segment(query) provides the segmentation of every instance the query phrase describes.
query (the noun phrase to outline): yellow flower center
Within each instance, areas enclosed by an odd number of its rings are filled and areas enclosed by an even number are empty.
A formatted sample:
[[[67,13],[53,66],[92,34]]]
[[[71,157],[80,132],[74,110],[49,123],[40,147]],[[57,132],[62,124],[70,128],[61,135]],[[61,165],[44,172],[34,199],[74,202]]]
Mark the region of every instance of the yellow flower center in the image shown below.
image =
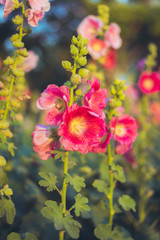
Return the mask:
[[[65,107],[65,104],[63,100],[61,99],[57,99],[56,103],[55,104],[55,108],[56,106],[57,110],[62,111],[60,110],[64,111]]]
[[[102,45],[100,43],[96,42],[95,42],[92,47],[94,51],[98,52],[102,50]]]
[[[77,117],[73,119],[72,119],[69,125],[69,129],[72,134],[77,135],[82,135],[84,132],[87,126],[84,118],[82,117]]]
[[[148,78],[143,82],[143,87],[148,90],[151,90],[153,87],[154,83],[152,79]]]
[[[117,136],[122,137],[124,136],[126,132],[125,128],[123,124],[118,124],[115,129],[115,133]]]

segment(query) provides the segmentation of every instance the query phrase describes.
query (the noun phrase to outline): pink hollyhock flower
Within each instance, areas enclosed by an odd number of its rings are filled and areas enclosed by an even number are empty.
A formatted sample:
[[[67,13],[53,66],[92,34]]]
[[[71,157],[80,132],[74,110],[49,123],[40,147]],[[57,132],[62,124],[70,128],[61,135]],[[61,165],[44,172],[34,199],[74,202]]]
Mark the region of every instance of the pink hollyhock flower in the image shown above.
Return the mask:
[[[32,9],[41,11],[46,12],[50,10],[50,4],[49,0],[29,0],[30,5]]]
[[[58,141],[59,140],[59,136],[57,135],[57,131],[55,128],[49,127],[42,125],[37,125],[35,128],[35,129],[31,136],[33,137],[33,146],[34,144],[33,150],[38,153],[39,157],[43,160],[48,160],[51,155],[51,151],[54,150],[56,149],[54,148],[59,148],[60,144]]]
[[[106,43],[103,41],[99,39],[93,38],[95,39],[91,39],[88,43],[87,48],[88,48],[88,52],[92,57],[95,61],[96,60],[102,57],[106,54],[107,50],[107,46],[108,47]]]
[[[23,68],[25,72],[29,72],[37,67],[37,65],[39,60],[39,56],[32,51],[28,51],[29,54],[27,58],[26,57],[23,64]]]
[[[39,21],[41,21],[44,16],[44,12],[39,10],[29,9],[27,11],[28,24],[32,26],[32,27],[36,27],[37,26]]]
[[[64,113],[67,107],[67,104],[70,98],[69,94],[69,90],[68,87],[64,86],[59,87],[53,84],[49,85],[48,85],[47,89],[45,89],[41,96],[37,101],[37,107],[42,110],[47,110],[49,111],[46,118],[46,123],[50,125],[50,124],[57,125],[62,122],[63,113]]]
[[[121,107],[117,107],[116,110],[118,113],[122,113],[121,114],[125,112],[125,110],[123,106],[119,106]]]
[[[109,27],[105,33],[105,40],[107,44],[108,45],[114,49],[118,49],[120,48],[122,44],[122,40],[120,36],[120,32],[121,30],[118,24],[114,23],[111,23]]]
[[[156,93],[154,92],[160,91],[160,73],[156,72],[149,73],[147,72],[143,72],[140,77],[138,84],[139,87],[142,93],[147,94]]]
[[[78,104],[73,104],[71,107],[66,110],[63,116],[63,122],[60,126],[58,133],[62,137],[61,142],[64,148],[65,149],[69,151],[79,151],[83,154],[87,153],[89,149],[89,146],[100,143],[101,139],[105,134],[106,133],[105,124],[104,120],[100,119],[98,115],[89,108],[87,107],[82,107],[84,106],[79,107]]]
[[[115,68],[116,66],[116,62],[117,58],[116,60],[117,56],[116,51],[114,49],[110,49],[107,53],[104,58],[103,67],[108,70],[111,70]]]
[[[101,30],[104,24],[102,20],[95,16],[91,15],[90,15],[83,19],[83,20],[78,27],[77,32],[83,36],[81,37],[84,37],[88,39],[91,39],[96,37]]]
[[[126,91],[125,89],[125,94],[126,96],[134,101],[135,101],[139,98],[139,94],[136,88],[132,85],[128,85]]]
[[[11,0],[1,0],[1,2],[0,3],[4,5],[4,18],[6,18],[14,9],[14,5],[15,5],[13,1]]]
[[[130,149],[131,151],[132,145],[133,144],[124,144],[116,143],[116,153],[119,154],[123,154],[129,151]]]
[[[85,95],[83,99],[83,106],[89,107],[90,108],[101,117],[105,118],[105,114],[103,113],[103,109],[104,109],[106,105],[106,101],[107,91],[106,89],[100,89],[100,80],[99,82],[97,78],[94,78],[92,84],[89,80],[88,83],[90,84],[91,88]]]
[[[153,101],[155,102],[151,102],[149,107],[151,112],[153,115],[153,121],[156,125],[160,125],[160,102],[159,102]]]
[[[106,134],[101,138],[101,142],[98,144],[94,144],[89,147],[89,152],[101,153],[105,153],[106,151],[107,146],[110,142],[112,135],[107,126],[106,127]]]
[[[127,115],[123,114],[119,116],[117,117],[119,118],[113,117],[110,123],[111,132],[112,132],[115,141],[116,141],[122,144],[128,145],[134,142],[136,138],[137,134],[137,124],[134,118],[126,114]]]

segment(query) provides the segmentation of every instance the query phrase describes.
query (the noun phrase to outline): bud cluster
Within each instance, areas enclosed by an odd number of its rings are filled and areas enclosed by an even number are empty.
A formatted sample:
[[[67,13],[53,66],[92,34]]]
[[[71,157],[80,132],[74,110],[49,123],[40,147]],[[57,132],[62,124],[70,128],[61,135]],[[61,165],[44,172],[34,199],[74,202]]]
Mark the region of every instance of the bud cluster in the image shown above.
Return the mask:
[[[152,68],[156,66],[156,60],[155,60],[157,56],[157,46],[155,44],[151,43],[150,45],[149,43],[149,48],[148,46],[150,54],[147,56],[146,63],[147,70],[148,72],[152,71]]]
[[[101,36],[103,36],[105,31],[108,29],[109,21],[109,12],[110,10],[108,6],[101,4],[103,5],[99,5],[98,8],[98,12],[99,16],[98,16],[104,23],[104,25],[102,29],[99,34]]]

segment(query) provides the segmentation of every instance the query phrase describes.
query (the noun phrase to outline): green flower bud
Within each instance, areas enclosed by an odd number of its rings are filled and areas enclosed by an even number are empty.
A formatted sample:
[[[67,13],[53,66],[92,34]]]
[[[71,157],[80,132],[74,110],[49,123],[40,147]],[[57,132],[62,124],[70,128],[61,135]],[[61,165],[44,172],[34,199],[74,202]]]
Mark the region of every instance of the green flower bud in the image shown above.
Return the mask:
[[[71,88],[71,82],[69,81],[68,81],[63,84],[69,88]]]
[[[81,34],[79,34],[77,38],[79,40],[83,39]]]
[[[6,164],[6,159],[2,156],[0,156],[0,167],[4,167]]]
[[[23,28],[23,32],[28,34],[32,33],[32,30],[30,26],[25,27]]]
[[[3,129],[1,130],[6,129],[9,127],[9,123],[7,121],[3,120],[1,120],[0,123],[0,129]]]
[[[85,46],[80,50],[80,54],[83,55],[87,55],[88,54],[88,50],[86,46]]]
[[[75,92],[76,95],[79,96],[83,93],[82,92],[81,89],[77,89]]]
[[[127,88],[127,86],[124,86],[123,89],[124,92]]]
[[[71,63],[68,61],[62,61],[62,64],[63,68],[67,70],[67,71],[71,71],[72,69]]]
[[[26,48],[21,49],[19,50],[19,54],[24,57],[28,57],[28,53]]]
[[[13,69],[12,71],[15,76],[18,77],[23,77],[24,75],[24,71],[19,69]]]
[[[15,40],[17,41],[12,42],[12,45],[16,48],[23,48],[24,47],[24,43],[19,40]]]
[[[118,79],[117,79],[114,81],[114,85],[119,85],[120,84],[120,80]]]
[[[20,4],[18,0],[12,0],[12,1],[14,4],[14,9],[15,9],[20,7]]]
[[[117,90],[117,95],[121,96],[122,94],[123,96],[123,90],[119,90],[118,92]]]
[[[78,48],[74,45],[72,44],[70,47],[70,53],[73,55],[78,55],[79,53],[79,52]]]
[[[79,85],[81,82],[81,77],[77,74],[73,74],[75,75],[72,75],[70,80],[73,85]]]
[[[123,104],[122,103],[121,101],[117,99],[116,102],[116,106],[119,107]]]
[[[13,65],[14,64],[14,60],[10,57],[9,56],[2,62],[6,65]]]
[[[6,137],[10,138],[14,137],[13,136],[12,132],[8,129],[4,130],[3,129],[3,133]]]
[[[11,101],[11,105],[16,108],[19,108],[20,106],[20,102],[16,99],[15,99]]]
[[[8,96],[9,94],[9,90],[7,89],[3,89],[1,90],[0,91],[0,96]]]
[[[111,93],[114,95],[116,95],[116,90],[114,86],[112,84],[111,87]]]
[[[87,60],[86,57],[80,57],[78,60],[78,64],[81,66],[85,66],[87,64]]]
[[[72,43],[73,44],[77,44],[77,38],[74,36],[73,36],[71,41]]]
[[[4,190],[4,194],[9,197],[9,196],[13,195],[13,192],[11,188],[8,188]]]
[[[19,34],[16,34],[12,35],[11,39],[10,37],[11,42],[13,42],[17,40],[18,38],[19,40]]]
[[[84,68],[81,68],[78,73],[78,75],[79,75],[83,78],[87,77],[88,73],[89,75],[89,70]]]
[[[14,16],[16,17],[12,19],[13,23],[17,25],[18,25],[22,24],[23,20],[23,17],[18,15],[16,16]]]
[[[123,93],[120,97],[119,95],[119,99],[123,101],[125,99],[125,95]]]

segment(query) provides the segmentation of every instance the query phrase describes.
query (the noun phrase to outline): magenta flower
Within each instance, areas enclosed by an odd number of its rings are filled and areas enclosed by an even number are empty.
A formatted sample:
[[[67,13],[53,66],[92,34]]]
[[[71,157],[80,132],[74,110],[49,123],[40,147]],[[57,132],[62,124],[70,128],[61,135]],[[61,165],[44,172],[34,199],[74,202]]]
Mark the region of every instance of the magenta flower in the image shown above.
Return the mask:
[[[14,9],[14,5],[15,5],[13,1],[11,0],[1,0],[1,2],[0,3],[4,5],[4,18],[6,18]]]
[[[35,128],[35,129],[31,136],[33,137],[33,146],[34,144],[33,150],[38,153],[39,157],[43,160],[48,160],[51,155],[51,151],[54,150],[56,149],[54,148],[59,148],[60,144],[58,141],[59,139],[59,135],[58,137],[56,128],[52,127],[48,127],[43,125],[37,125]]]
[[[142,93],[146,94],[150,94],[160,91],[160,73],[156,72],[149,73],[147,72],[143,72],[140,77],[138,84],[139,87]]]
[[[28,9],[27,12],[28,24],[32,26],[32,27],[36,27],[38,26],[38,22],[41,21],[44,16],[44,12],[42,11],[32,9]]]
[[[46,12],[50,10],[50,4],[49,0],[29,0],[30,5],[32,9],[41,11]]]
[[[107,126],[106,127],[106,132],[105,134],[101,139],[100,143],[91,145],[89,148],[89,152],[101,153],[105,153],[106,151],[107,146],[110,142],[112,135]]]
[[[48,85],[47,87],[41,95],[41,96],[37,101],[37,107],[42,110],[48,110],[48,113],[46,119],[46,123],[50,125],[50,124],[57,125],[62,122],[63,113],[64,113],[67,107],[67,104],[70,98],[69,93],[69,89],[65,86],[63,86],[59,87],[53,84],[52,85]]]
[[[77,32],[83,36],[81,37],[84,37],[88,39],[91,39],[96,37],[101,30],[104,24],[102,20],[95,16],[91,15],[90,15],[83,19],[83,20],[78,27]]]
[[[83,154],[87,153],[89,149],[89,146],[100,143],[101,139],[105,134],[106,133],[105,124],[104,120],[100,119],[98,115],[89,108],[87,107],[82,107],[84,106],[79,107],[78,104],[74,104],[69,108],[67,109],[63,116],[63,122],[60,126],[58,133],[62,137],[61,142],[64,148],[65,149],[69,151],[79,151]]]
[[[89,107],[90,108],[101,117],[105,118],[105,113],[104,115],[103,109],[105,108],[106,104],[107,90],[105,89],[100,89],[100,80],[99,82],[97,78],[94,78],[92,84],[89,80],[88,83],[90,84],[91,88],[88,93],[85,94],[83,101],[83,106]]]
[[[99,39],[93,38],[95,39],[91,39],[88,43],[87,48],[88,48],[88,52],[94,60],[97,60],[102,57],[106,55],[108,45],[103,41]]]
[[[129,151],[130,149],[131,151],[132,145],[133,144],[123,144],[117,143],[116,146],[116,153],[119,154],[123,154]]]
[[[114,23],[111,23],[109,27],[105,33],[105,40],[107,44],[108,45],[114,49],[118,49],[120,48],[122,44],[122,40],[120,36],[120,32],[121,30],[118,24]]]
[[[113,117],[110,123],[111,132],[112,132],[115,141],[116,141],[122,144],[128,145],[134,142],[136,138],[137,134],[137,124],[134,118],[126,114],[127,115],[123,114],[119,116],[117,117],[119,118]]]
[[[27,58],[26,57],[23,64],[23,68],[25,72],[29,72],[37,67],[38,62],[39,58],[39,56],[32,51],[28,51],[29,54]]]

